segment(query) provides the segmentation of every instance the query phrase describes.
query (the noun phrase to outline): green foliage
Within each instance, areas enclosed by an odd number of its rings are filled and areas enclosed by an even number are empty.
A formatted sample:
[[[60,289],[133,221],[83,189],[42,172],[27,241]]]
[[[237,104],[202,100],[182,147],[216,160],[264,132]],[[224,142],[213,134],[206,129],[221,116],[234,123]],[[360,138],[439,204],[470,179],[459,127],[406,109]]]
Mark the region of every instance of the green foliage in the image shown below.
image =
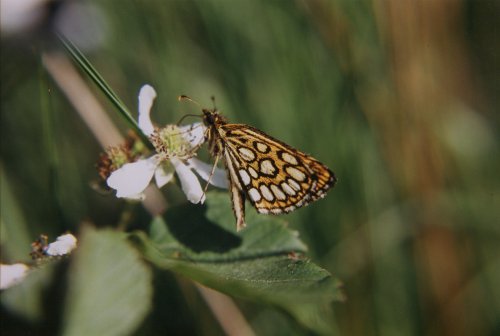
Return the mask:
[[[235,227],[234,221],[226,193],[210,193],[207,198],[207,209],[205,218],[201,212],[193,212],[192,206],[172,209],[165,216],[167,223],[161,218],[156,218],[151,225],[151,233],[149,238],[142,232],[135,233],[130,238],[137,244],[148,260],[158,267],[175,271],[190,279],[230,295],[255,301],[277,305],[286,310],[309,328],[321,332],[327,332],[331,329],[327,322],[329,314],[328,306],[331,301],[342,297],[338,287],[340,283],[331,277],[329,273],[302,256],[306,249],[305,245],[298,239],[297,233],[286,228],[283,222],[276,218],[259,216],[253,212],[247,219],[248,227],[238,234],[234,233]]]
[[[5,246],[6,252],[9,255],[14,259],[19,259],[25,256],[25,250],[26,246],[29,246],[30,240],[29,227],[24,218],[23,214],[17,201],[13,194],[12,190],[4,170],[0,167],[1,180],[0,191],[2,198],[0,211],[1,215],[0,238],[0,243]],[[18,242],[18,244],[6,244],[9,240]]]
[[[158,268],[172,271],[184,277],[232,296],[279,307],[288,313],[306,327],[319,333],[326,334],[331,332],[332,311],[329,304],[334,300],[342,299],[338,281],[325,270],[314,264],[303,255],[307,249],[296,231],[290,230],[282,220],[272,217],[262,217],[251,211],[247,218],[248,228],[236,234],[234,221],[227,194],[211,192],[207,196],[207,206],[202,208],[191,205],[174,207],[165,214],[164,218],[158,217],[151,222],[149,235],[142,231],[133,232],[127,237],[134,244],[127,243],[126,234],[111,230],[97,230],[89,226],[82,227],[78,248],[72,257],[68,272],[67,289],[62,329],[64,335],[87,335],[92,334],[119,335],[133,333],[151,308],[153,292],[151,270],[140,258],[145,259]],[[43,314],[42,292],[54,276],[53,265],[45,265],[33,270],[25,281],[2,294],[2,304],[30,319],[40,319]]]
[[[97,231],[88,227],[82,230],[80,246],[74,257],[69,274],[69,282],[63,329],[63,335],[120,335],[129,334],[137,328],[151,307],[152,293],[152,278],[150,269],[144,264],[139,255],[124,239],[124,235],[110,230]]]

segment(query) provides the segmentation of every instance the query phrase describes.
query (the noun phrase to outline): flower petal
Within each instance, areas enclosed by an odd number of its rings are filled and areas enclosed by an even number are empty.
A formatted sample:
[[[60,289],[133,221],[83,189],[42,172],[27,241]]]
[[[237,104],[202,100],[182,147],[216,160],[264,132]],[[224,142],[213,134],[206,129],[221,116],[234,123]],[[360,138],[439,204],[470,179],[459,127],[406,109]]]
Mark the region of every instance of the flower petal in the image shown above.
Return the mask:
[[[163,165],[159,165],[155,171],[155,180],[158,188],[160,188],[167,184],[167,183],[171,181],[174,175],[174,169],[167,169],[169,168],[173,168],[169,165],[168,168],[164,167]]]
[[[195,158],[188,159],[189,166],[195,170],[200,177],[206,181],[210,178],[209,183],[215,186],[215,187],[227,189],[229,187],[229,183],[225,169],[215,168],[214,175],[210,177],[211,170],[213,169],[213,165],[208,164],[200,160]]]
[[[123,165],[122,167],[113,172],[107,180],[108,186],[118,191],[116,197],[122,198],[137,199],[142,199],[143,197],[142,193],[149,184],[159,163],[157,156],[152,156],[152,157]]]
[[[11,265],[3,265],[5,264],[0,265],[0,289],[5,289],[10,287],[22,281],[26,276],[28,272],[29,268],[27,265],[19,263]]]
[[[178,127],[184,139],[190,143],[192,147],[200,146],[205,140],[205,135],[206,127],[203,123],[199,122],[198,123],[194,123],[190,125],[182,126]]]
[[[156,97],[156,93],[153,87],[147,84],[141,87],[138,99],[139,99],[139,110],[138,125],[145,135],[150,136],[154,131],[154,127],[151,121],[150,116],[150,112],[153,102]]]
[[[60,256],[68,254],[74,249],[76,248],[77,242],[76,237],[71,234],[66,234],[58,237],[56,241],[48,245],[45,251],[46,254],[50,256]]]
[[[185,193],[188,200],[193,203],[203,203],[205,199],[205,196],[202,189],[198,179],[195,174],[191,171],[189,167],[176,158],[172,158],[170,161],[174,166],[177,174],[181,183],[182,190]]]

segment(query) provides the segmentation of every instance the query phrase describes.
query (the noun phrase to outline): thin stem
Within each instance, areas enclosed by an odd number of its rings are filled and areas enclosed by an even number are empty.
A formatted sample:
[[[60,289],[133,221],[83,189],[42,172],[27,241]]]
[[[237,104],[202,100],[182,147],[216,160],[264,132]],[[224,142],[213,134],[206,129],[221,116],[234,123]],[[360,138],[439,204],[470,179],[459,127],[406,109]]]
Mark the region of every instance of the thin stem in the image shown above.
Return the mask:
[[[68,39],[62,35],[57,35],[65,48],[73,59],[103,92],[117,109],[120,114],[130,126],[130,127],[134,129],[144,143],[149,149],[154,150],[154,147],[147,136],[142,131],[126,106],[110,87],[104,79],[92,65],[80,50]]]

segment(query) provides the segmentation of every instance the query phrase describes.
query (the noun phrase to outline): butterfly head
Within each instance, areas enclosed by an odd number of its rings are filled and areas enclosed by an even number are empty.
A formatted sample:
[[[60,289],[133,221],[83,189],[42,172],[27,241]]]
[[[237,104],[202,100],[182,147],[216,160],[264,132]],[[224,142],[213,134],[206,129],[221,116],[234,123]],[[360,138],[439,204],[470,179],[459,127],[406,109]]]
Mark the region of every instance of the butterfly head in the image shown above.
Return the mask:
[[[219,113],[215,105],[215,99],[212,95],[212,99],[214,106],[212,109],[203,108],[202,111],[203,115],[202,116],[205,126],[209,127],[214,126],[216,127],[227,123],[227,120],[221,115]],[[187,100],[199,106],[200,104],[186,95],[182,95],[178,97],[179,101],[183,100]],[[196,116],[201,117],[198,115],[187,114],[177,123],[179,124],[185,117],[190,116]]]
[[[202,109],[203,114],[203,118],[205,125],[209,127],[212,126],[216,126],[224,124],[227,122],[225,118],[221,115],[219,114],[218,110],[214,108],[215,109]]]

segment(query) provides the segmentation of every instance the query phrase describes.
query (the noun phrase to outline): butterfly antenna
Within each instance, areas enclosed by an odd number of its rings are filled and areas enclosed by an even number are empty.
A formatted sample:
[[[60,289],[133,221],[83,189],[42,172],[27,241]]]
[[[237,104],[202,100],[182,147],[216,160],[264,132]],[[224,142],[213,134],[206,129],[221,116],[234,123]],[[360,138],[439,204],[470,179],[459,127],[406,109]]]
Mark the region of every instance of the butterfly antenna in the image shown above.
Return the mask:
[[[215,96],[212,95],[211,98],[213,105],[213,110],[216,111],[217,111],[215,100]]]
[[[179,121],[178,121],[176,125],[177,125],[177,126],[181,124],[183,120],[187,117],[191,117],[204,118],[200,115],[194,114],[187,114],[183,115]]]
[[[191,102],[201,108],[201,106],[199,103],[188,96],[184,95],[177,96],[179,101],[183,101],[186,100]],[[183,120],[187,117],[197,117],[202,118],[202,116],[201,115],[193,114],[185,114],[177,123],[177,125],[180,125]]]
[[[193,103],[199,107],[201,108],[201,105],[199,103],[188,96],[186,95],[182,95],[178,96],[178,98],[179,101],[187,100]]]

